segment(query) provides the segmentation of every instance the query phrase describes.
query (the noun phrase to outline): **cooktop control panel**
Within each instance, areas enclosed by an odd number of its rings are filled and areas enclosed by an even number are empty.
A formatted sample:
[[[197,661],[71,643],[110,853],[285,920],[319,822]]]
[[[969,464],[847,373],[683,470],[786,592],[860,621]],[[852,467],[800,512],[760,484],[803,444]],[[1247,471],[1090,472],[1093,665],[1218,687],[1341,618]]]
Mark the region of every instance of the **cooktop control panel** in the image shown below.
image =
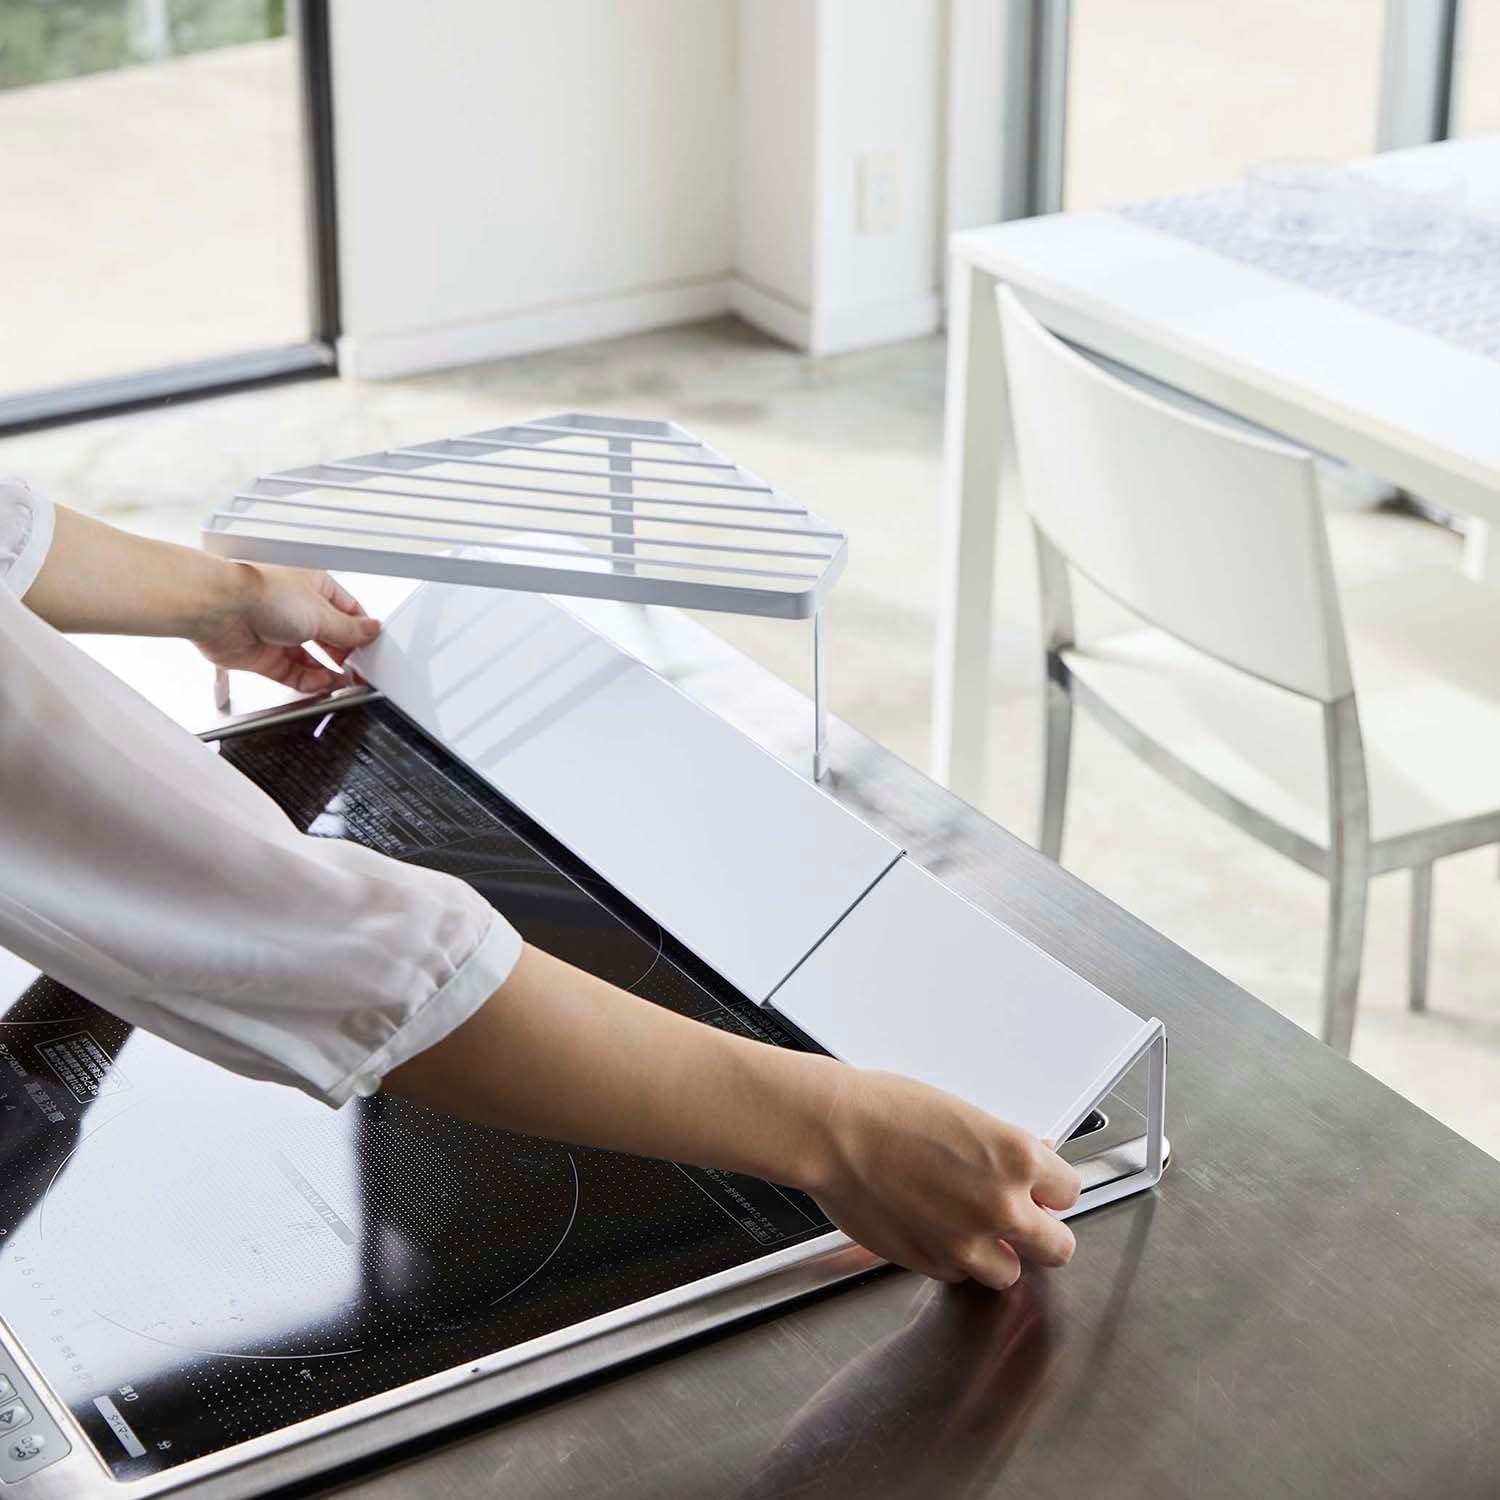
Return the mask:
[[[0,1483],[16,1483],[71,1452],[71,1445],[46,1410],[36,1392],[4,1350],[0,1347]]]

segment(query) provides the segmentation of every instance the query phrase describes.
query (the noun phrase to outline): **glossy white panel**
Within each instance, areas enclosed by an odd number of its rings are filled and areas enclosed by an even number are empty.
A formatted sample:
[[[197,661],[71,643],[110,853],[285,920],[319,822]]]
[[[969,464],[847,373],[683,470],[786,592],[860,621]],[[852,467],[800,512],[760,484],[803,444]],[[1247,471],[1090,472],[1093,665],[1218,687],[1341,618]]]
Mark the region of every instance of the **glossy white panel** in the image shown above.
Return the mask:
[[[949,1091],[1044,1138],[1063,1139],[1098,1101],[1151,1032],[1153,1027],[1055,960],[957,895],[903,857],[773,996],[774,1007],[829,1050],[857,1065],[899,1071]]]
[[[897,856],[897,848],[744,736],[554,602],[542,596],[432,583],[415,592],[356,664],[395,704],[749,997],[762,1001]]]

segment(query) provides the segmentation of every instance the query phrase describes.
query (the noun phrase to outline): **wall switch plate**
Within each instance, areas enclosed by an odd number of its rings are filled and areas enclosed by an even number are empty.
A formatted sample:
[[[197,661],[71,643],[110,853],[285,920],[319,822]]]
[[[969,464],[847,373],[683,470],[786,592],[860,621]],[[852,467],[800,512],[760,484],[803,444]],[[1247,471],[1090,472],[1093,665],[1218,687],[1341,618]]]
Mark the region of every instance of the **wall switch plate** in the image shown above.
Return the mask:
[[[902,213],[902,161],[900,153],[895,151],[877,151],[863,154],[858,161],[857,220],[859,232],[866,234],[893,233],[901,227]]]

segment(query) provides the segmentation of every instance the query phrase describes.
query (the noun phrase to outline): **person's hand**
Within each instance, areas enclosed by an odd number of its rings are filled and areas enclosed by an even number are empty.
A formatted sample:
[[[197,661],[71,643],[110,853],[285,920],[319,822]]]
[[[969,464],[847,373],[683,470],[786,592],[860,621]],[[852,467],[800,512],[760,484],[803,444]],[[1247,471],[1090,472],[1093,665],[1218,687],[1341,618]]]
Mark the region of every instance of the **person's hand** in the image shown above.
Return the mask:
[[[844,1067],[828,1117],[831,1159],[811,1191],[826,1213],[848,1236],[887,1260],[947,1282],[971,1279],[1001,1290],[1019,1278],[1022,1258],[1049,1267],[1066,1264],[1076,1245],[1071,1230],[1047,1210],[1064,1210],[1077,1202],[1081,1184],[1077,1171],[1041,1141],[943,1092],[896,1075]]]
[[[1019,1275],[1021,1259],[1061,1266],[1074,1252],[1073,1234],[1053,1213],[1075,1205],[1082,1185],[1075,1170],[1035,1138],[949,1095],[905,1077],[855,1068],[831,1057],[773,1046],[680,1015],[524,943],[512,970],[484,1005],[450,1033],[385,1075],[387,1093],[498,1129],[748,1175],[808,1191],[848,1236],[889,1261],[949,1282],[970,1278],[995,1288],[1009,1287]]]
[[[282,567],[240,565],[244,570],[242,595],[232,608],[211,623],[193,640],[203,654],[216,667],[252,671],[305,694],[330,690],[347,679],[318,662],[302,644],[313,641],[340,667],[350,651],[373,640],[381,628],[350,594],[325,573]]]

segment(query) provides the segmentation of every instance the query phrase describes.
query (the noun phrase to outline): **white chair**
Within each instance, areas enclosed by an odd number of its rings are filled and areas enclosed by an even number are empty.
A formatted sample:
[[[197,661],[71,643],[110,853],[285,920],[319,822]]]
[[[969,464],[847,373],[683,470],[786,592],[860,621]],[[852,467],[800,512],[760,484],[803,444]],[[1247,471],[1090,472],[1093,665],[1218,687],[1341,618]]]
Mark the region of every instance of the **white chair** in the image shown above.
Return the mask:
[[[1347,1053],[1355,1019],[1369,878],[1390,870],[1412,871],[1409,1000],[1424,1010],[1434,859],[1500,841],[1500,593],[1448,570],[1417,573],[1346,593],[1341,610],[1312,457],[1304,451],[1184,412],[1108,374],[1044,329],[1007,287],[998,296],[1021,486],[1037,538],[1046,661],[1046,760],[1040,848],[1060,857],[1075,702],[1178,787],[1329,882],[1322,1031],[1325,1041]],[[1070,587],[1071,570],[1126,607],[1143,625],[1084,646],[1075,639]]]

